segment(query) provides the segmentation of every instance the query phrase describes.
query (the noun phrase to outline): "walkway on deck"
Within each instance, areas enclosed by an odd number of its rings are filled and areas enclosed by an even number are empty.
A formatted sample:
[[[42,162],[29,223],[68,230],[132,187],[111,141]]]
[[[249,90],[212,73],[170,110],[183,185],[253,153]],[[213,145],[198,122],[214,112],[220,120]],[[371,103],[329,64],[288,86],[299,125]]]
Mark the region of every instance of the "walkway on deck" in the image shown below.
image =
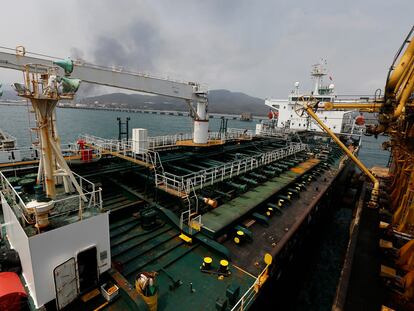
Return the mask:
[[[245,215],[260,204],[269,199],[273,195],[299,177],[318,164],[321,161],[317,159],[309,159],[277,177],[270,180],[248,192],[217,208],[210,211],[210,212],[203,214],[202,222],[203,224],[202,229],[206,235],[215,238],[221,234],[221,231]]]

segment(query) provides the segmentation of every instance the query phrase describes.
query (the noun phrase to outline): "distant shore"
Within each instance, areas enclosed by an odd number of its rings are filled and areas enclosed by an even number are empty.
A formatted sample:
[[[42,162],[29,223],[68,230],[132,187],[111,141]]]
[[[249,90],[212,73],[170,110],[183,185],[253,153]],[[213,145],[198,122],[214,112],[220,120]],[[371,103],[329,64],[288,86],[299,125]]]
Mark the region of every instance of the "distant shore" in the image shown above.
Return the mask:
[[[17,102],[9,101],[0,101],[0,107],[1,105],[6,106],[25,106],[27,105],[26,101],[15,101]]]
[[[188,111],[162,110],[140,109],[129,108],[109,107],[89,107],[81,106],[83,107],[75,106],[70,106],[60,105],[56,108],[74,109],[95,110],[99,110],[121,112],[137,113],[152,114],[166,115],[177,116],[190,116]],[[230,114],[225,114],[210,112],[209,115],[210,118],[220,118],[222,117],[235,120],[240,120],[242,115]],[[266,119],[266,116],[252,116],[252,120],[245,122],[260,121]]]

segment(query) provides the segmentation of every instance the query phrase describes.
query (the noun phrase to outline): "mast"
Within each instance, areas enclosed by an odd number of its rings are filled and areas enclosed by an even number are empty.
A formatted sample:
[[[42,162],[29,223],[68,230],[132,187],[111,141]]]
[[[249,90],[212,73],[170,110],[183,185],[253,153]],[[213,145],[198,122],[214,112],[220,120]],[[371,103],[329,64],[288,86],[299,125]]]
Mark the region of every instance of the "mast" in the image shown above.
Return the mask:
[[[57,134],[55,119],[55,109],[58,102],[61,99],[71,100],[78,88],[80,83],[80,79],[73,79],[66,77],[61,77],[57,75],[57,68],[52,66],[46,66],[38,64],[28,64],[24,66],[24,84],[17,83],[13,84],[19,96],[29,99],[31,103],[36,116],[37,124],[37,129],[39,133],[41,150],[40,155],[40,162],[37,182],[40,183],[43,179],[46,192],[46,196],[51,199],[56,199],[56,191],[57,177],[62,175],[66,190],[69,192],[73,189],[68,185],[73,185],[84,200],[85,197],[81,188],[67,164],[61,152],[60,145],[60,140]]]
[[[323,76],[325,76],[327,73],[326,67],[322,63],[323,59],[321,62],[312,66],[311,76],[315,81],[313,95],[321,95],[319,92],[322,86]],[[326,62],[325,60],[325,64],[326,66]]]

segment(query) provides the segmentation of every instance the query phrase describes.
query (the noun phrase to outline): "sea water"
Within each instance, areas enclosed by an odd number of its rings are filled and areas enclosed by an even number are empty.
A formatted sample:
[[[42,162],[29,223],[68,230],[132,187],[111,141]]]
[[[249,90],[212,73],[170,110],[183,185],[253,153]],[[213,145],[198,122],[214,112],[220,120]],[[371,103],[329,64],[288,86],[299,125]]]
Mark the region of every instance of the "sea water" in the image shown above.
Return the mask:
[[[76,141],[80,134],[89,134],[105,138],[118,138],[118,116],[124,122],[128,116],[130,119],[129,124],[130,138],[132,128],[147,128],[149,136],[157,136],[192,132],[192,121],[190,117],[140,113],[106,111],[104,110],[94,110],[63,108],[57,108],[57,116],[58,132],[62,142],[64,143]],[[34,124],[29,124],[29,108],[25,106],[12,106],[0,105],[0,128],[17,138],[18,146],[23,147],[31,145],[31,140],[34,134],[30,134],[30,127],[34,127]],[[377,138],[371,136],[363,136],[362,141],[362,147],[359,154],[361,160],[369,167],[376,165],[383,166],[387,164],[389,157],[389,152],[382,150],[381,144],[389,138],[381,135]],[[256,125],[256,121],[250,122],[230,119],[228,122],[228,128],[237,128],[251,130],[255,130]],[[214,118],[210,120],[210,131],[219,131],[221,119]]]

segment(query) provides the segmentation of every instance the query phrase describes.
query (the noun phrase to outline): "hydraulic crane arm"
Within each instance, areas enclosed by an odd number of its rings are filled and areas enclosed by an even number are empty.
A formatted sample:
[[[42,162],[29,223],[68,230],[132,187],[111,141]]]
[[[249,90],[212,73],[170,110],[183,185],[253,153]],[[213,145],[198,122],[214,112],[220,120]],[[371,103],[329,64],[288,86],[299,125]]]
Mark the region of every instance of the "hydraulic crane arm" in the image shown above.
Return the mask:
[[[305,103],[304,108],[308,115],[312,117],[318,124],[336,143],[346,154],[361,170],[365,175],[367,175],[372,182],[373,183],[373,187],[371,195],[370,205],[375,206],[377,205],[379,189],[379,181],[372,173],[341,141],[329,128],[316,114],[313,109],[315,109],[313,105],[309,103]]]
[[[206,102],[205,92],[201,92],[199,84],[191,82],[188,83],[153,77],[142,73],[135,73],[88,64],[77,61],[73,61],[73,71],[70,77],[79,79],[85,82],[91,83],[99,85],[108,86],[154,94],[177,98],[189,101]],[[49,67],[56,67],[53,63],[53,59],[34,57],[16,53],[11,53],[0,51],[0,67],[22,71],[24,70],[24,66],[28,64],[38,64]],[[59,68],[59,75],[64,75],[63,69]]]
[[[191,114],[194,120],[193,135],[193,144],[206,144],[208,141],[208,129],[209,125],[208,121],[207,104],[208,106],[207,90],[201,90],[199,83],[189,82],[182,82],[150,76],[151,75],[140,73],[134,73],[122,70],[98,66],[80,61],[73,61],[69,60],[70,65],[70,70],[60,68],[56,66],[56,62],[64,63],[69,61],[68,60],[53,59],[52,57],[38,57],[39,53],[33,56],[28,56],[23,47],[17,47],[15,53],[0,51],[0,67],[22,71],[29,65],[41,65],[39,66],[31,66],[30,71],[40,73],[47,68],[55,67],[59,76],[70,74],[71,78],[79,79],[84,82],[107,86],[160,95],[184,100],[192,112]],[[192,102],[197,104],[196,110],[193,106]]]
[[[382,103],[341,103],[325,102],[319,104],[319,108],[323,108],[325,110],[334,110],[338,109],[340,110],[355,109],[362,112],[378,112],[381,107],[382,107]]]

